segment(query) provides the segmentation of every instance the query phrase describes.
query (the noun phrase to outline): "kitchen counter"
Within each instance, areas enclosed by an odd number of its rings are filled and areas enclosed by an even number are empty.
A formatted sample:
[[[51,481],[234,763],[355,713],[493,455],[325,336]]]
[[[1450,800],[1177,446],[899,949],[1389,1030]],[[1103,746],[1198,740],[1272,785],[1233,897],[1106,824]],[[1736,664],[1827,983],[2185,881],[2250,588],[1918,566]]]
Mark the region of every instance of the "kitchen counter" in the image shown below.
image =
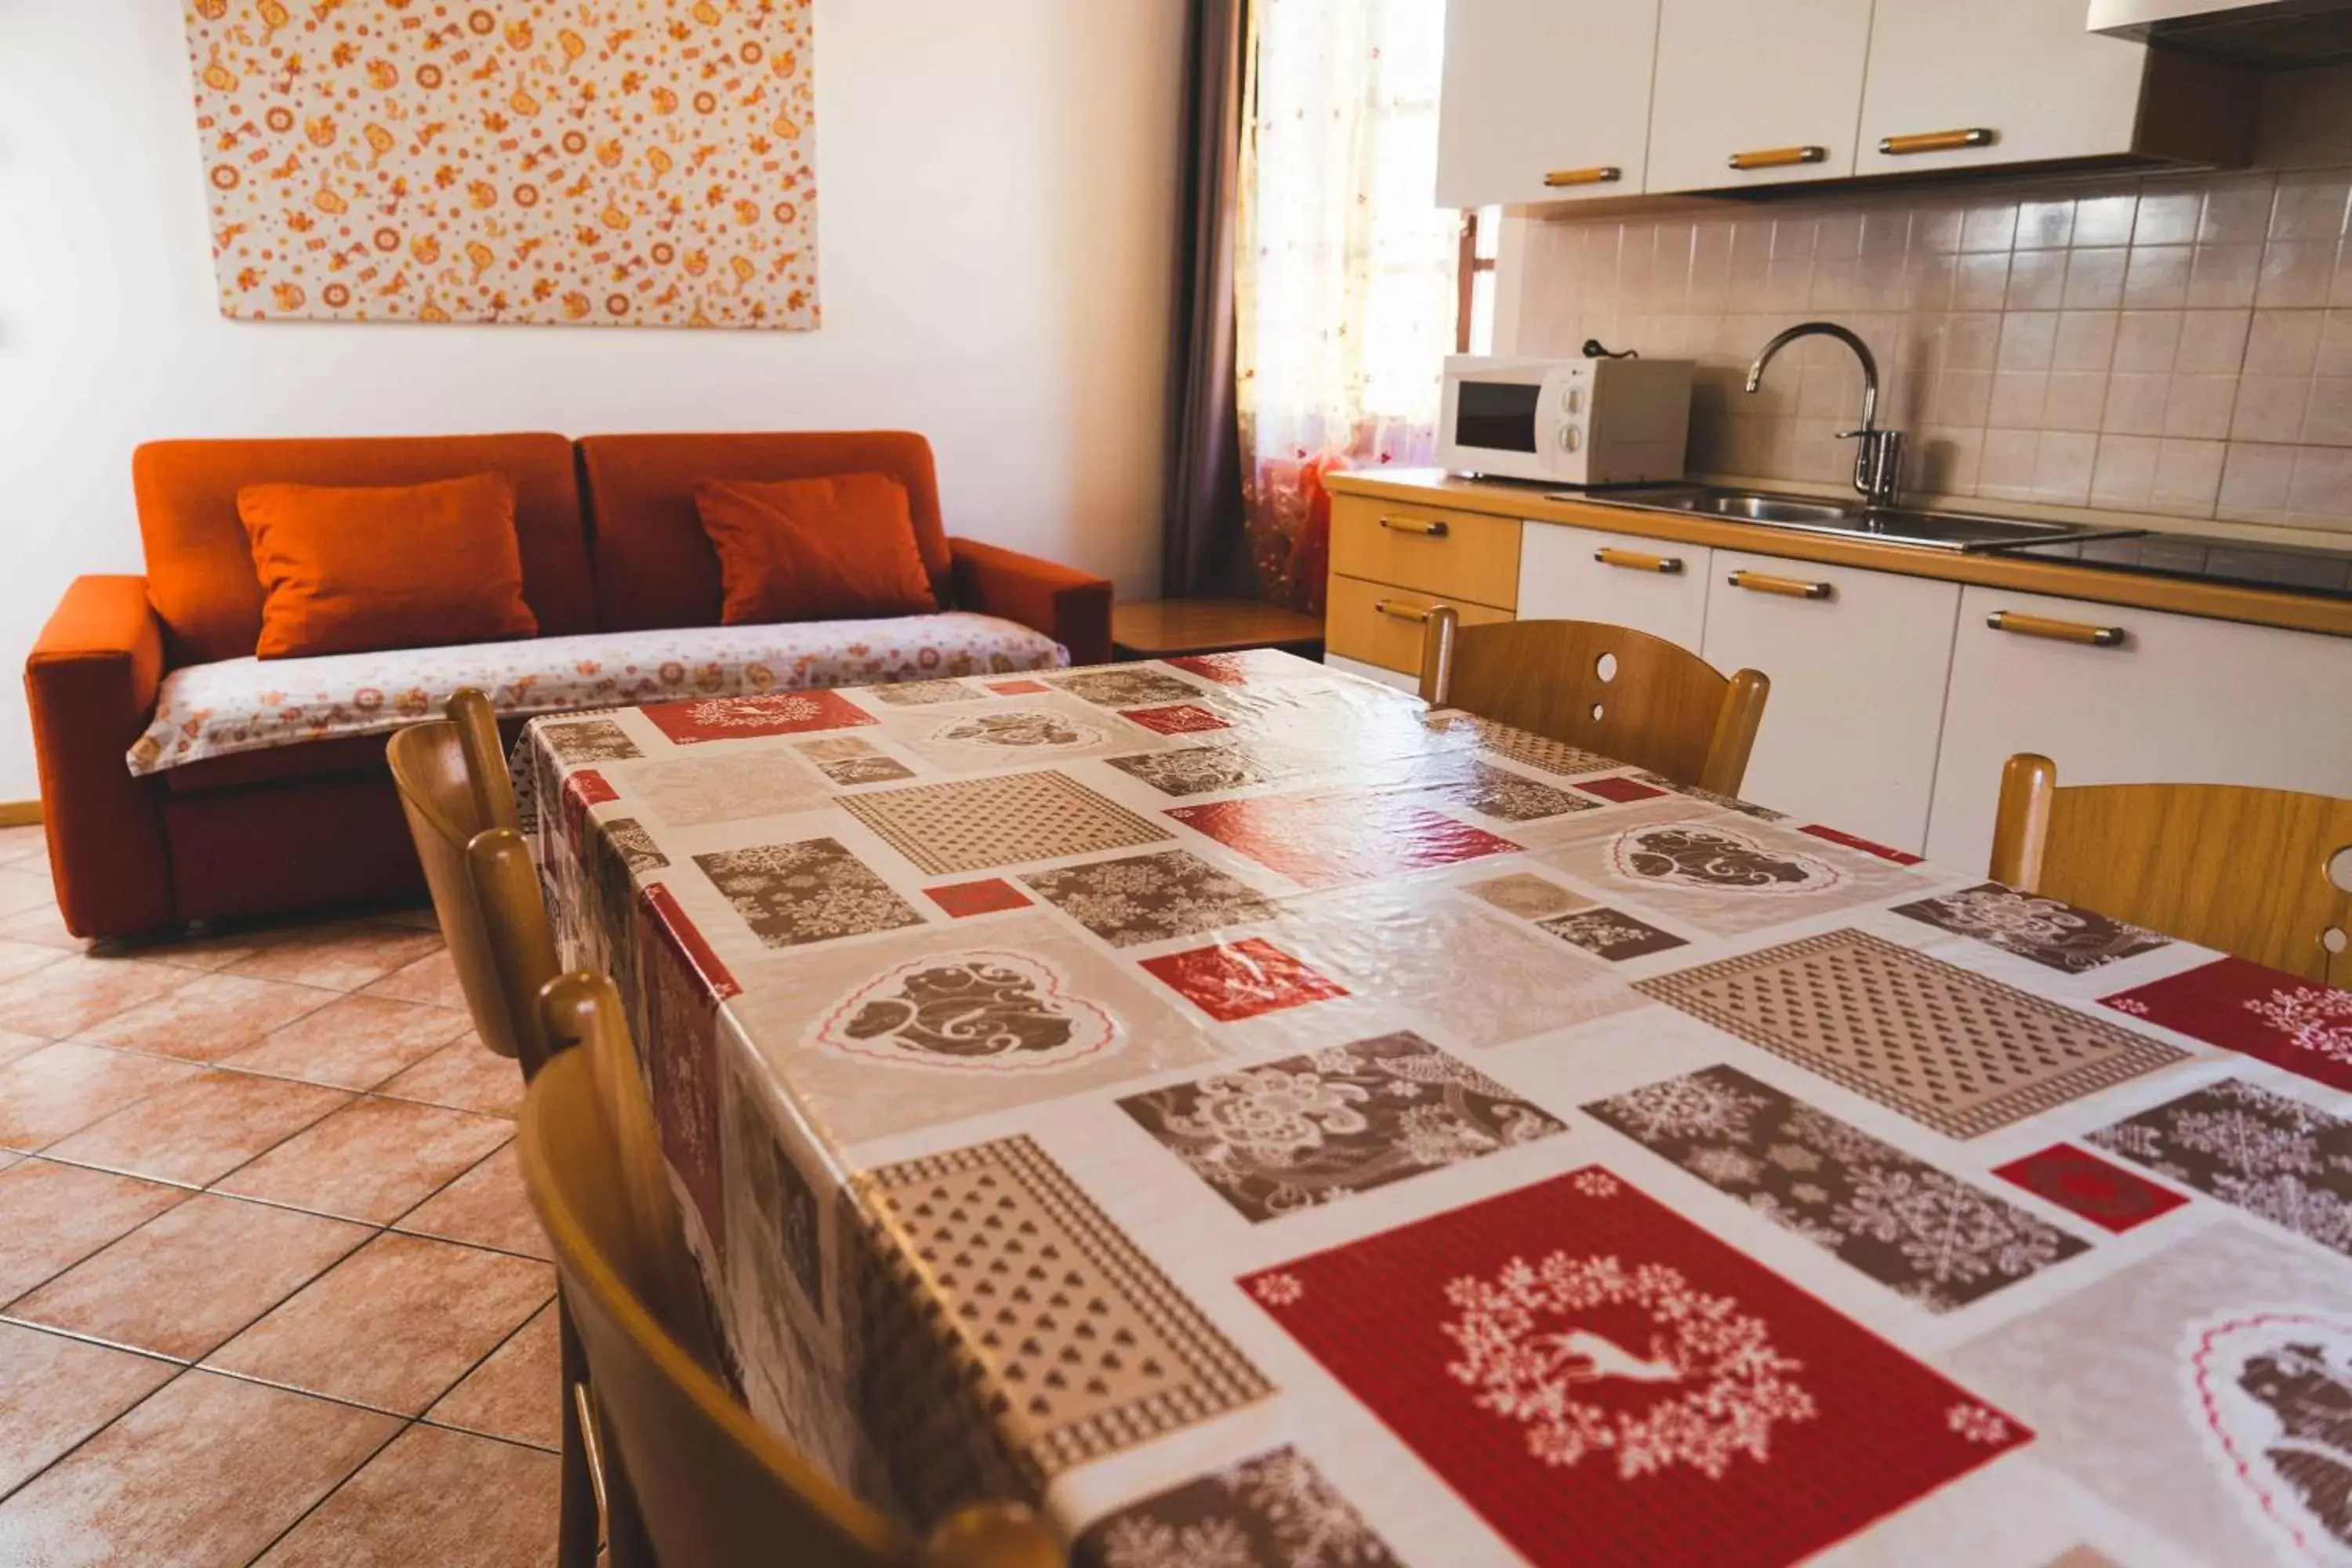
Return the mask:
[[[1325,483],[1335,493],[1534,521],[1600,529],[1618,533],[1965,584],[2352,637],[2352,598],[2277,588],[2141,574],[2068,561],[1999,554],[1963,554],[1879,541],[1808,533],[1761,524],[1669,513],[1610,504],[1605,499],[1555,500],[1541,488],[1459,477],[1433,469],[1331,473]]]

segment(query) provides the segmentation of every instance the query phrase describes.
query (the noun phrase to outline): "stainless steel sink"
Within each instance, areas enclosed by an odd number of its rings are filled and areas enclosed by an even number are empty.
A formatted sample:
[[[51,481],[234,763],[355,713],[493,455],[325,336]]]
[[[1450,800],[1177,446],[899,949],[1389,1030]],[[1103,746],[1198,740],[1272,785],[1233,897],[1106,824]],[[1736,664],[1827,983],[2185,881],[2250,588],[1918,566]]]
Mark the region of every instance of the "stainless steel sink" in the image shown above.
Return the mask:
[[[1852,515],[1847,508],[1763,494],[1720,492],[1704,492],[1669,504],[1670,509],[1748,521],[1781,524],[1824,524],[1843,522]]]
[[[1896,508],[1874,508],[1757,491],[1684,485],[1610,490],[1549,492],[1549,499],[1741,521],[1800,531],[1856,538],[1963,552],[1984,552],[2036,544],[2137,536],[2146,531]]]

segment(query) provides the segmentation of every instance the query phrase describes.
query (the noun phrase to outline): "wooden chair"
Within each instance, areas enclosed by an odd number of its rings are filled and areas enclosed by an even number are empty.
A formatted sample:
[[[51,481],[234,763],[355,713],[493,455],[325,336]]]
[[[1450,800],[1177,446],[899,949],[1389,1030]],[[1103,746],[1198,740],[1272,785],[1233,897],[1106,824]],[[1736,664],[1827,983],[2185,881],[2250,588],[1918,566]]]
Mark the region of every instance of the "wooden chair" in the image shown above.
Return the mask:
[[[465,737],[467,723],[453,719],[415,724],[393,735],[386,752],[443,934],[478,1033],[488,1049],[518,1062],[527,1084],[545,1062],[547,1049],[539,1022],[537,995],[559,967],[535,868],[522,837],[511,826],[492,826]],[[586,1364],[567,1310],[559,1303],[562,1373],[567,1393],[561,1441],[562,1503],[560,1568],[592,1568],[597,1556],[599,1512],[592,1435],[583,1424]],[[489,756],[498,764],[497,782],[507,778],[491,724]]]
[[[2023,891],[2053,898],[2325,984],[2352,985],[2352,800],[2281,790],[2209,784],[2135,784],[2058,787],[2056,764],[2042,755],[2020,752],[2005,763],[1990,866],[1991,879]]]
[[[520,828],[519,808],[495,711],[487,695],[478,689],[465,687],[455,693],[444,709],[446,718],[456,725],[479,818],[485,827]]]
[[[466,848],[478,835],[494,826],[482,807],[468,765],[458,723],[445,719],[415,724],[394,734],[387,747],[388,761],[442,931],[478,1033],[490,1051],[522,1062],[527,1075],[541,1055],[531,1002],[537,988],[522,993],[519,1006],[505,988],[472,884]]]
[[[580,1042],[556,1054],[528,1092],[517,1142],[530,1197],[552,1246],[562,1283],[585,1347],[601,1417],[613,1567],[712,1568],[772,1563],[824,1568],[917,1563],[940,1568],[1045,1568],[1064,1559],[1051,1532],[1019,1505],[979,1504],[951,1517],[920,1544],[828,1481],[804,1458],[760,1426],[681,1342],[660,1300],[677,1269],[692,1268],[679,1241],[652,1120],[609,980],[578,973],[551,983],[543,999],[547,1037]]]
[[[1453,606],[1439,605],[1425,626],[1419,694],[1431,708],[1452,707],[1656,772],[1675,781],[1729,795],[1738,793],[1770,688],[1768,677],[1750,668],[1725,677],[1694,653],[1649,634],[1599,623],[1559,620],[1511,622],[1464,628]]]

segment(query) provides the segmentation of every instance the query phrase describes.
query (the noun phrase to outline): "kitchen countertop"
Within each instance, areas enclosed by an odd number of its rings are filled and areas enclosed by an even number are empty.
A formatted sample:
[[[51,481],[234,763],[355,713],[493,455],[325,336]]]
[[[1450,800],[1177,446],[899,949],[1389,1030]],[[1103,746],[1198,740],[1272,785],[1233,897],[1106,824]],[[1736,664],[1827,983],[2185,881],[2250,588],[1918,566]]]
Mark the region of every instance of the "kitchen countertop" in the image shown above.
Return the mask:
[[[1766,525],[1612,506],[1605,499],[1554,500],[1540,487],[1460,477],[1435,469],[1329,473],[1325,485],[1335,493],[1439,507],[1814,562],[2352,637],[2352,599],[2278,588],[2137,574],[2063,561],[1994,554],[1964,554],[1873,540],[1806,533]],[[2119,526],[2139,526],[2135,520],[2116,517]],[[1999,514],[1971,503],[1961,509]]]

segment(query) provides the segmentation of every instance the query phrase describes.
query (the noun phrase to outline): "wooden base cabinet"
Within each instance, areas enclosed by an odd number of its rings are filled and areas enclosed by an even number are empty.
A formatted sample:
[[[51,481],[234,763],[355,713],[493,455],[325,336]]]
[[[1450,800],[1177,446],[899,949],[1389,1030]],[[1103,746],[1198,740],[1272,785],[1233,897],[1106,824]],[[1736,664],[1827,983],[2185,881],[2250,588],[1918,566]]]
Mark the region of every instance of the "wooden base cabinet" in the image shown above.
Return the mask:
[[[1926,837],[1960,587],[1942,581],[1719,550],[1713,552],[1701,653],[1720,671],[1754,667],[1773,683],[1741,794],[1756,803],[1916,852]]]
[[[1972,586],[1963,590],[1926,853],[1958,868],[1987,864],[2001,766],[2014,752],[2041,752],[2055,760],[2061,783],[2186,782],[2250,784],[2352,796],[2352,639]]]

